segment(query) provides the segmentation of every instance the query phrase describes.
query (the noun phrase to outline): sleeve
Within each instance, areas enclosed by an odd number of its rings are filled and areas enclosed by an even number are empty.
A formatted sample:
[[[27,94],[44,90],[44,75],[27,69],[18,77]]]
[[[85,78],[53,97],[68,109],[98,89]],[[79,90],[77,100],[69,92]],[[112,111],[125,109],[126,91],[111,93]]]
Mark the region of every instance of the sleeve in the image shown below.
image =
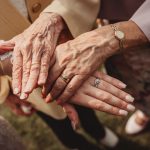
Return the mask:
[[[149,20],[150,14],[150,0],[146,0],[141,6],[135,13],[132,17],[131,20],[135,22],[144,33],[150,42],[150,18]]]
[[[54,12],[62,16],[62,17],[65,21],[70,31],[74,37],[75,37],[83,33],[91,30],[96,19],[100,8],[100,0],[55,0],[42,12]]]
[[[0,76],[0,104],[4,103],[8,96],[10,91],[11,85],[10,87],[11,78],[10,77],[5,75],[6,76]]]

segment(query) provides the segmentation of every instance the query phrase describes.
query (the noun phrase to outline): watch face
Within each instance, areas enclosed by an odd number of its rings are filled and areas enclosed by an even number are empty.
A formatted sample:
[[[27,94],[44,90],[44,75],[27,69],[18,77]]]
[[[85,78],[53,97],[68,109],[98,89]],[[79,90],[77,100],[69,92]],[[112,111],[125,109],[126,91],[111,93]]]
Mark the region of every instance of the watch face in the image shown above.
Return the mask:
[[[121,31],[115,31],[115,35],[117,39],[118,38],[120,40],[124,39],[125,36],[123,32]]]

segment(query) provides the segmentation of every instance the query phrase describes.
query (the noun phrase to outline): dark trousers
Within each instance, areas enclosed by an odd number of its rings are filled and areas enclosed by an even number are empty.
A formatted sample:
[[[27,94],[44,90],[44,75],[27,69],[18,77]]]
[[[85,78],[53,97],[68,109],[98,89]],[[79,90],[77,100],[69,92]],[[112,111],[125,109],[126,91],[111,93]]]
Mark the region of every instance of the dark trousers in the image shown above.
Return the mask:
[[[50,117],[40,112],[38,112],[38,114],[47,124],[53,131],[61,142],[66,146],[70,148],[77,148],[85,150],[97,150],[100,148],[98,148],[87,141],[84,137],[73,130],[69,119],[68,118],[61,120],[57,120]],[[80,119],[82,126],[87,133],[91,136],[98,141],[99,140],[105,136],[105,132],[103,127],[102,125],[97,118],[93,110],[77,106],[76,108],[79,114]]]

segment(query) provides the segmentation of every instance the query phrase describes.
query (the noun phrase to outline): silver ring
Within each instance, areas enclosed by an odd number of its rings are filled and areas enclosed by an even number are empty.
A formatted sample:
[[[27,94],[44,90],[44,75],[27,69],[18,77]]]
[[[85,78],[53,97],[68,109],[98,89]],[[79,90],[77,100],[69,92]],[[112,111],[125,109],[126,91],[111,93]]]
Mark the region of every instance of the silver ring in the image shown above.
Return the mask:
[[[60,77],[65,83],[69,83],[70,79],[69,79],[65,76],[61,75]]]
[[[96,78],[94,81],[94,87],[98,88],[99,85],[101,81],[99,78]]]

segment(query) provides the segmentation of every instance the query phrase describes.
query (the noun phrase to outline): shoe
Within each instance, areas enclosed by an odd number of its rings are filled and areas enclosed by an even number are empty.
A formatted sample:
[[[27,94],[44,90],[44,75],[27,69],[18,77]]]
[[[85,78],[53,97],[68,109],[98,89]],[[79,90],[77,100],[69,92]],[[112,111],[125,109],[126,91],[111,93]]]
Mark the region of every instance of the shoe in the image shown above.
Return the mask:
[[[139,133],[145,129],[149,121],[149,117],[148,119],[147,117],[142,111],[138,110],[137,110],[128,120],[125,127],[125,132],[130,135],[138,134]]]
[[[114,132],[113,134],[113,130],[112,132],[109,128],[105,127],[105,137],[104,138],[100,140],[100,143],[107,147],[112,148],[116,147],[119,142],[119,140],[116,134]]]

